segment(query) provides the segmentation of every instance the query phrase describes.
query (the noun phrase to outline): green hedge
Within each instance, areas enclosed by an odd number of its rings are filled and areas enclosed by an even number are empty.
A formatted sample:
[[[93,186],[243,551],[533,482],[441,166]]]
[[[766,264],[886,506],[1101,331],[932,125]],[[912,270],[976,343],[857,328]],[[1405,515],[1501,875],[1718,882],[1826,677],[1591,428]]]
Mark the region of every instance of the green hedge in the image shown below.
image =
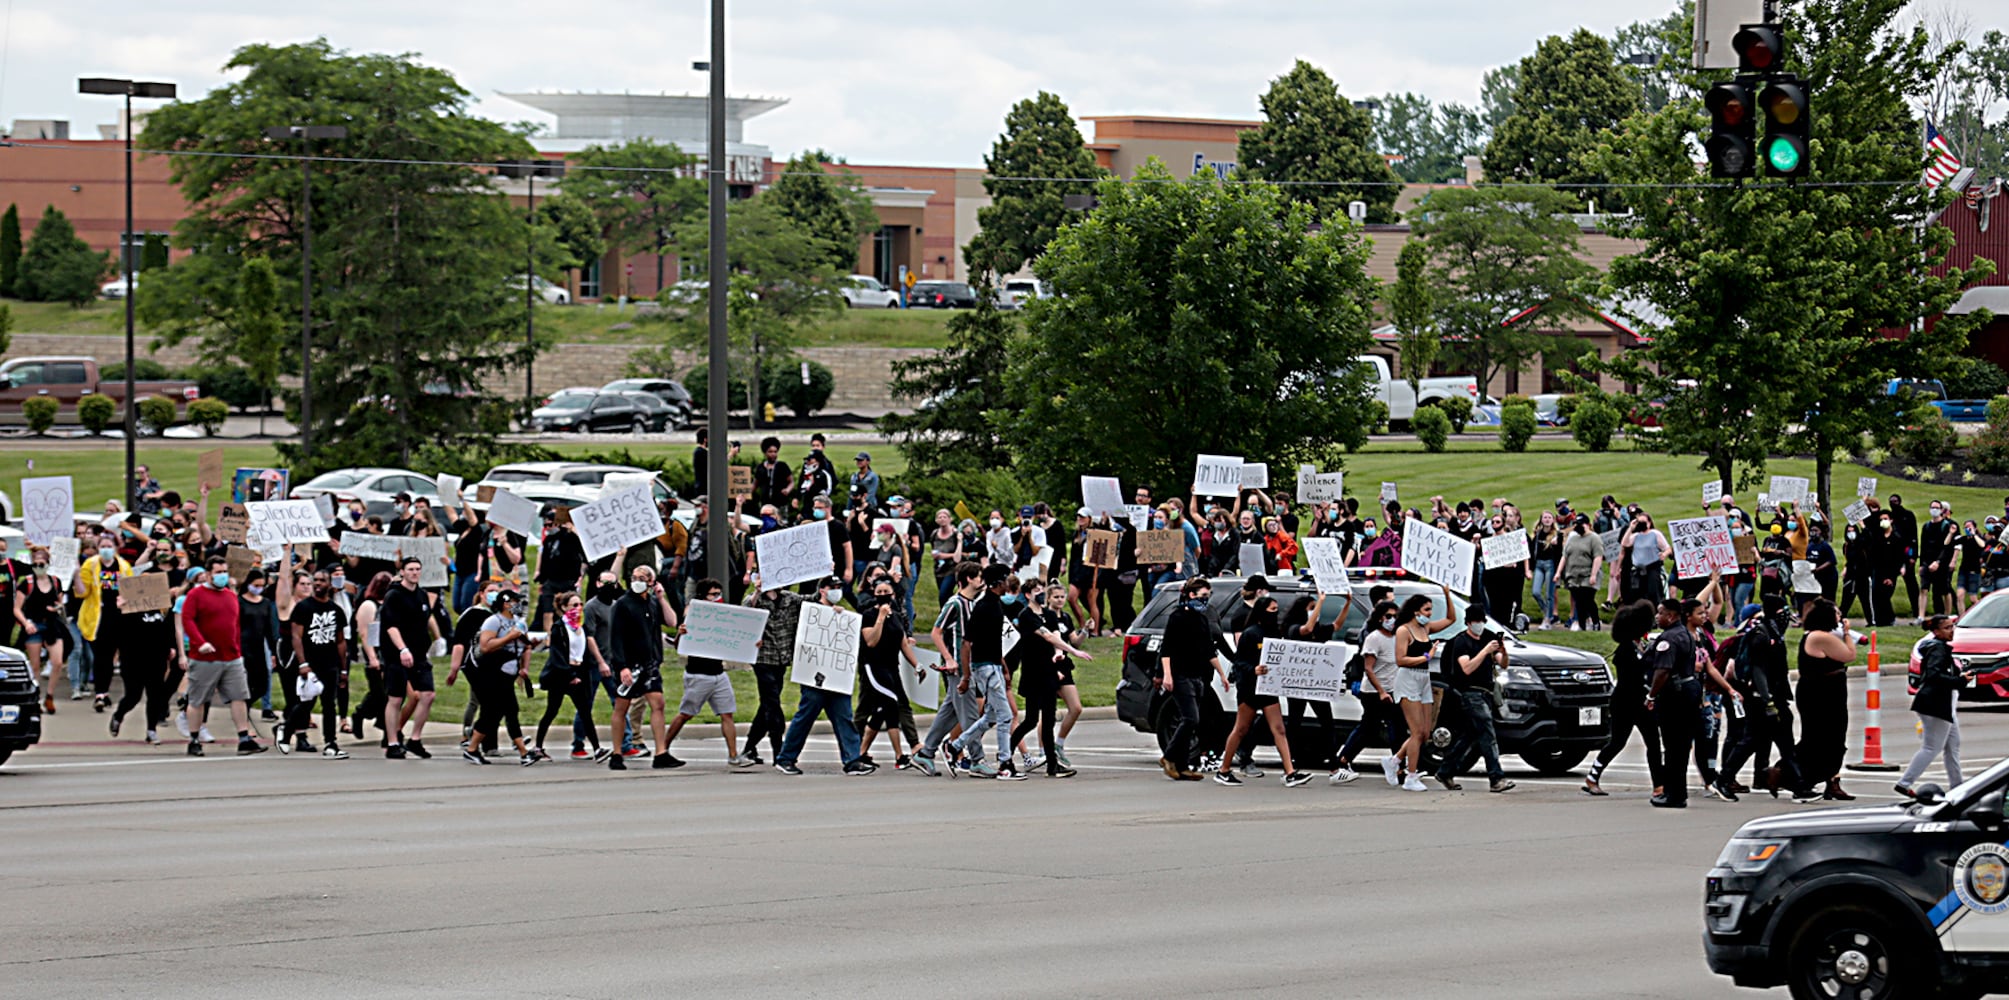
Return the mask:
[[[1453,419],[1442,407],[1435,405],[1419,406],[1412,420],[1412,429],[1427,452],[1436,453],[1444,452],[1453,426]]]

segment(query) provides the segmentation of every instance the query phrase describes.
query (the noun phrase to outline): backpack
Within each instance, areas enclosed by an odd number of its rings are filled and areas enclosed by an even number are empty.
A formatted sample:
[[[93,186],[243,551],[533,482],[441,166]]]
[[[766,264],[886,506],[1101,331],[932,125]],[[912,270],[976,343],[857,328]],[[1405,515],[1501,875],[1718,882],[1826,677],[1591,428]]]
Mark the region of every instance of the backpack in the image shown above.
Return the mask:
[[[1347,689],[1357,691],[1359,686],[1364,680],[1365,669],[1363,653],[1357,649],[1355,653],[1347,663],[1344,669],[1343,682]]]

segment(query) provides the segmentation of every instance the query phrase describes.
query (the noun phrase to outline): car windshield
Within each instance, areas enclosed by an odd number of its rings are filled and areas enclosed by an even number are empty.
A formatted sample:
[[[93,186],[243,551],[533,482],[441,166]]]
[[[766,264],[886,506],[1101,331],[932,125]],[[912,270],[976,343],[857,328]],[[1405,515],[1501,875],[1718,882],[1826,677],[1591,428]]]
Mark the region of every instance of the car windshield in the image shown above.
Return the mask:
[[[2009,758],[1998,762],[1981,773],[1968,779],[1948,792],[1947,801],[1954,803],[1965,803],[2000,785],[2009,774]]]
[[[484,481],[498,483],[537,482],[547,481],[549,477],[545,474],[529,470],[498,469],[493,471],[486,477]]]
[[[583,409],[590,405],[595,397],[590,395],[574,394],[555,398],[548,404],[551,409]]]
[[[1971,609],[1956,622],[1959,627],[1976,628],[2009,628],[2009,596],[1984,600]]]

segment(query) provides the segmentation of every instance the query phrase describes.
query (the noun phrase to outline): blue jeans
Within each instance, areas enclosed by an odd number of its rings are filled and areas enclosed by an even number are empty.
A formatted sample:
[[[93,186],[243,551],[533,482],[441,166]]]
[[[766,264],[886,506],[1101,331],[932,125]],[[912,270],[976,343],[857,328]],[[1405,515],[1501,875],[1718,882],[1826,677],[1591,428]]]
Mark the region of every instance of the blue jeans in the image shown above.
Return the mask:
[[[970,694],[984,698],[984,713],[972,725],[968,726],[956,744],[973,758],[981,758],[981,740],[986,730],[995,727],[999,764],[1009,761],[1011,740],[1009,720],[1011,716],[1009,697],[1005,687],[1003,665],[994,663],[973,664],[971,679]]]
[[[861,752],[861,739],[853,721],[851,696],[808,686],[799,686],[799,708],[790,722],[781,747],[775,758],[776,765],[793,764],[798,759],[817,716],[822,713],[829,718],[839,746],[841,759],[847,766],[857,760]]]
[[[1456,699],[1463,710],[1452,744],[1446,750],[1437,773],[1444,777],[1452,777],[1470,765],[1476,757],[1483,755],[1489,781],[1497,783],[1505,777],[1500,762],[1490,699],[1485,692],[1474,690],[1446,691],[1447,700]]]
[[[1748,574],[1740,574],[1738,583],[1734,584],[1732,588],[1732,617],[1741,613],[1742,608],[1751,603],[1755,588],[1755,584]]]
[[[65,650],[67,657],[65,666],[72,692],[83,692],[89,686],[92,673],[92,657],[91,646],[83,641],[80,630],[75,621],[67,622],[69,634]]]
[[[937,577],[938,595],[938,605],[945,605],[955,588],[955,580],[954,573]]]
[[[469,574],[455,578],[452,594],[453,607],[456,614],[464,611],[471,605],[481,588],[481,581],[478,574]]]
[[[1533,565],[1533,583],[1534,595],[1546,621],[1555,619],[1555,588],[1557,563],[1552,560],[1536,560]]]
[[[915,618],[914,598],[918,577],[910,567],[906,573],[902,588],[905,614],[908,622],[913,622]]]

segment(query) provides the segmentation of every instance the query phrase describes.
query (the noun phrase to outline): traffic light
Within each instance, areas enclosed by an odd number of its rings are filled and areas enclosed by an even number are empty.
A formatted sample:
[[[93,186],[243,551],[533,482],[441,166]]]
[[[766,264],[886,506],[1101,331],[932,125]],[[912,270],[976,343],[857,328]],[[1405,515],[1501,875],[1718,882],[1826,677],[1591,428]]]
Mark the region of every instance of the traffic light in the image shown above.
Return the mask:
[[[1782,29],[1776,24],[1744,24],[1732,38],[1732,47],[1739,56],[1739,74],[1773,74],[1783,69],[1785,45]]]
[[[1757,97],[1765,122],[1764,135],[1759,146],[1759,159],[1764,165],[1768,176],[1792,178],[1805,177],[1811,173],[1810,129],[1812,116],[1810,101],[1805,83],[1796,76],[1781,76],[1769,81]]]
[[[1754,158],[1756,97],[1754,81],[1740,77],[1737,81],[1716,84],[1705,94],[1705,105],[1711,118],[1712,132],[1704,146],[1713,178],[1750,178],[1755,170]]]

